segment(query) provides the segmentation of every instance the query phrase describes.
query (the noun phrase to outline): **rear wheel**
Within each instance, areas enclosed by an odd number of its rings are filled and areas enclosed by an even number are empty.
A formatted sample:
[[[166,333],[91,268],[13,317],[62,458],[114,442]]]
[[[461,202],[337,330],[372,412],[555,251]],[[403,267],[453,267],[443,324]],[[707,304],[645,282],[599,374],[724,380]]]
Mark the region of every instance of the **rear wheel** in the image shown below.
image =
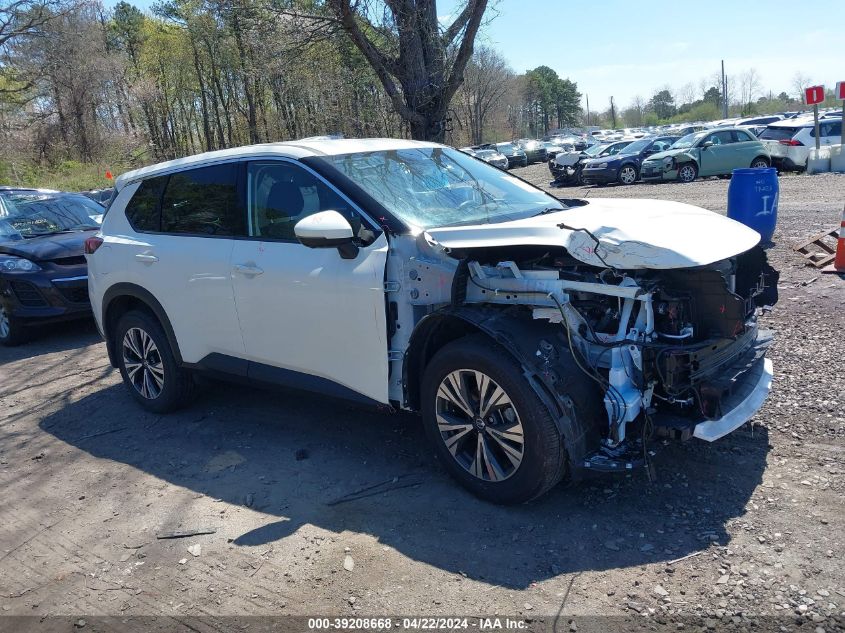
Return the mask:
[[[763,157],[757,157],[752,162],[750,168],[769,168],[769,161]]]
[[[149,313],[138,311],[129,311],[121,317],[115,332],[115,347],[123,380],[133,397],[145,408],[156,413],[165,413],[178,409],[191,401],[196,389],[192,374],[178,365],[167,338],[159,322]]]
[[[12,316],[6,306],[0,303],[0,345],[11,347],[25,342],[28,332],[22,320],[16,317]]]
[[[678,170],[678,180],[681,182],[688,183],[693,181],[697,178],[698,172],[697,166],[693,163],[683,163]]]
[[[628,164],[621,167],[618,173],[617,179],[620,184],[625,185],[630,185],[637,181],[638,175],[637,169],[634,165]]]
[[[453,477],[474,494],[488,501],[505,504],[526,502],[544,493],[560,481],[566,471],[567,455],[552,415],[526,380],[520,366],[511,355],[484,337],[470,337],[448,344],[436,354],[426,368],[422,386],[422,413],[425,429],[438,458]]]

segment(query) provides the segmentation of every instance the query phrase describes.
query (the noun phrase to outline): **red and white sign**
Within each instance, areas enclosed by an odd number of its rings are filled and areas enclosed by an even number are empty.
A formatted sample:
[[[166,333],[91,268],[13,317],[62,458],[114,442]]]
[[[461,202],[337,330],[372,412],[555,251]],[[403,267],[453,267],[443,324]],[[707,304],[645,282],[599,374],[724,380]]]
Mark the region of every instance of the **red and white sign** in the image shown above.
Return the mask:
[[[837,99],[841,100],[845,100],[845,81],[841,81],[836,84],[836,89],[835,93]]]
[[[823,102],[825,98],[824,87],[822,86],[811,86],[805,89],[805,103],[808,105],[814,105]]]

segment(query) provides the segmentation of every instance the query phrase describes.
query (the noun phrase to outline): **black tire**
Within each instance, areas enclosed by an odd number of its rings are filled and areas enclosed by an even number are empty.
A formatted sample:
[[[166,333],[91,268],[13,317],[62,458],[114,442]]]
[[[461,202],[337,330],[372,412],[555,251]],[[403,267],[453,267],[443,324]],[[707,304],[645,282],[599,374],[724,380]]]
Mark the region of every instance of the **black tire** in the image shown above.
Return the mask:
[[[617,176],[617,182],[622,185],[631,185],[635,183],[639,177],[639,173],[636,165],[628,163],[621,166],[619,169]]]
[[[760,156],[755,158],[752,162],[750,166],[752,168],[768,168],[770,165],[769,161],[764,157]]]
[[[191,372],[179,367],[164,331],[157,319],[147,312],[133,310],[122,315],[115,330],[114,344],[120,372],[126,387],[139,404],[146,409],[156,413],[167,413],[178,409],[190,403],[196,393],[196,383]],[[127,365],[133,357],[131,348],[125,348],[124,342],[130,330],[139,331],[149,337],[154,345],[149,354],[143,354],[143,367],[135,368],[135,372],[131,377]],[[157,385],[152,371],[149,367],[161,368],[161,386]],[[138,372],[147,372],[151,382],[144,384],[144,378],[138,379]],[[142,389],[147,390],[147,395],[142,394]],[[140,336],[137,332],[133,332],[134,337]],[[157,391],[150,387],[158,387]]]
[[[568,457],[559,431],[549,411],[528,383],[518,362],[507,352],[484,336],[471,336],[450,343],[437,352],[425,369],[421,388],[423,424],[438,459],[455,479],[476,496],[494,503],[513,504],[530,501],[546,492],[558,483],[568,471]],[[485,445],[484,455],[493,454],[493,460],[498,466],[491,466],[490,459],[478,461],[480,471],[485,464],[487,472],[480,477],[470,472],[476,461],[469,466],[451,453],[445,442],[457,435],[444,436],[438,425],[438,409],[445,400],[437,395],[444,380],[459,369],[482,373],[504,392],[509,404],[497,410],[487,418],[489,425],[478,427],[477,421],[456,446],[456,453],[473,452],[473,445]],[[503,423],[507,432],[508,419],[515,417],[507,409],[514,409],[523,440],[521,461],[515,468],[501,449],[503,442],[495,439],[496,426]],[[492,475],[510,469],[506,477],[497,481],[491,479]],[[454,419],[469,418],[458,413],[442,411]],[[479,403],[474,399],[472,406],[477,407]],[[519,446],[511,442],[512,449]],[[485,436],[478,442],[478,435]],[[499,421],[492,421],[495,415]]]
[[[685,163],[682,163],[678,168],[678,181],[685,183],[693,182],[698,176],[698,169],[696,164],[692,162]]]
[[[26,342],[29,337],[29,328],[26,327],[23,320],[10,314],[6,306],[0,303],[0,345],[8,347],[13,347]]]

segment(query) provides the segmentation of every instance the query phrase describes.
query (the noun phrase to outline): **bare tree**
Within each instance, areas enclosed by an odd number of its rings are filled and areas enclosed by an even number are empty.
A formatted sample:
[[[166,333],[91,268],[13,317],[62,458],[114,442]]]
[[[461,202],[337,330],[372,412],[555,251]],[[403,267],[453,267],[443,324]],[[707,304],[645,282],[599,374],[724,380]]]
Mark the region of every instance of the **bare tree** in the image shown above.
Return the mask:
[[[435,0],[326,0],[326,5],[374,70],[398,114],[409,123],[411,136],[416,139],[444,141],[447,112],[452,98],[464,79],[464,70],[473,52],[474,42],[489,0],[467,0],[450,25],[440,28]]]
[[[792,86],[797,96],[797,100],[802,103],[804,102],[806,88],[810,86],[812,82],[811,78],[800,71],[795,73],[792,79]]]
[[[505,94],[512,88],[511,81],[513,74],[504,59],[493,49],[483,47],[476,51],[467,66],[464,75],[464,82],[458,93],[456,109],[459,113],[461,122],[469,132],[469,142],[476,144],[483,142],[485,124],[492,113],[496,110]]]
[[[753,108],[753,103],[760,94],[762,89],[759,74],[753,67],[742,73],[739,80],[741,104],[742,106],[742,112],[746,114],[751,112]]]

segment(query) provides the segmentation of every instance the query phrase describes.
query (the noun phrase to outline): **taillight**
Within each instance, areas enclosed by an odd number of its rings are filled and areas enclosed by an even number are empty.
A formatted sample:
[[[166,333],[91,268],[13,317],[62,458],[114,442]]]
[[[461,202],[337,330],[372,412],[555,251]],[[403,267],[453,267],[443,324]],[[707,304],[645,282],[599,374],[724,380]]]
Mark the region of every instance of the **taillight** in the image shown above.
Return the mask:
[[[790,146],[803,146],[803,143],[798,140],[792,139],[788,139],[784,140],[779,140],[779,144]]]
[[[98,248],[102,245],[104,240],[100,237],[96,236],[93,236],[86,239],[84,243],[84,253],[89,255],[95,253]]]

